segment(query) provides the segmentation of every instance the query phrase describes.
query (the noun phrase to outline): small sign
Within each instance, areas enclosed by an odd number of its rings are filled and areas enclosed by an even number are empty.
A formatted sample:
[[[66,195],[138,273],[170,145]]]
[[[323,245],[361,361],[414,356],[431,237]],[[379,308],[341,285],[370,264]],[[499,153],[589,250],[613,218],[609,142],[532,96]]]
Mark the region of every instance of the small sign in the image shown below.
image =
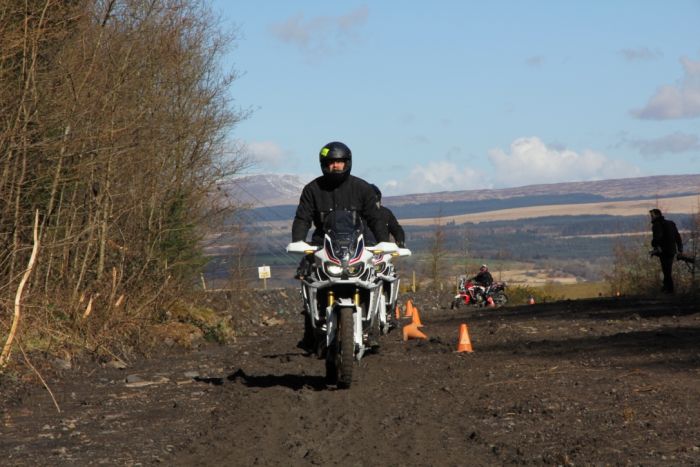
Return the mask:
[[[262,267],[258,267],[258,271],[259,279],[266,279],[271,278],[271,271],[269,266],[260,266]]]

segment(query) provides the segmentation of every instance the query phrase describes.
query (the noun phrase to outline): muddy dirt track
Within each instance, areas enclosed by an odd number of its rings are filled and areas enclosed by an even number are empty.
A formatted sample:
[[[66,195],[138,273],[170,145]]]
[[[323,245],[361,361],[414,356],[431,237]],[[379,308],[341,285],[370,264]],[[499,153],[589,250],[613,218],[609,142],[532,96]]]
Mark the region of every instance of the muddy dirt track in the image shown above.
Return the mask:
[[[228,346],[203,346],[191,352],[175,352],[121,369],[87,365],[51,375],[48,380],[62,412],[58,414],[47,392],[40,385],[3,399],[0,444],[4,465],[126,465],[147,464],[184,465],[388,465],[427,465],[452,466],[517,464],[544,465],[700,465],[700,306],[686,299],[598,299],[495,309],[450,311],[416,297],[427,340],[402,341],[398,331],[383,338],[380,354],[369,355],[356,367],[353,385],[348,391],[325,387],[323,362],[305,355],[294,347],[301,333],[301,318],[296,313],[280,314]],[[459,324],[467,322],[474,353],[455,353]]]

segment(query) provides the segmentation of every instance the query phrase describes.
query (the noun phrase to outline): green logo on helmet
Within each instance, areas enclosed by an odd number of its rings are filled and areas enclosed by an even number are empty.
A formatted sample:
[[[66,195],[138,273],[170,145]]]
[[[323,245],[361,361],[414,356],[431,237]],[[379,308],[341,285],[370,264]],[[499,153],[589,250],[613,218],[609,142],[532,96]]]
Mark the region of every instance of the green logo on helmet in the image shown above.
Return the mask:
[[[326,157],[328,154],[330,150],[328,147],[323,147],[320,153],[321,158],[322,157]]]

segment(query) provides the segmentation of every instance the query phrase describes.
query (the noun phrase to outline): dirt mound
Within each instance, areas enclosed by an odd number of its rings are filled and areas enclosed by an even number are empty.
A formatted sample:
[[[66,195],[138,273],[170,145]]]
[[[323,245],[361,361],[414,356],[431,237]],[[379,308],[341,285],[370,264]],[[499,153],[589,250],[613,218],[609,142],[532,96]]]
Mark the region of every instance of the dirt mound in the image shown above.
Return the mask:
[[[428,339],[403,342],[398,331],[383,337],[380,353],[366,356],[357,366],[350,390],[337,390],[324,384],[324,363],[294,348],[303,327],[293,295],[268,307],[262,299],[252,316],[238,316],[250,330],[228,346],[203,346],[193,351],[131,364],[128,368],[77,368],[48,380],[62,411],[58,414],[47,392],[38,385],[1,410],[4,424],[0,447],[10,465],[162,462],[171,465],[460,465],[544,464],[571,465],[695,465],[700,464],[700,306],[687,299],[597,299],[497,309],[447,309],[450,297],[414,296]],[[460,323],[467,323],[474,353],[455,353]]]

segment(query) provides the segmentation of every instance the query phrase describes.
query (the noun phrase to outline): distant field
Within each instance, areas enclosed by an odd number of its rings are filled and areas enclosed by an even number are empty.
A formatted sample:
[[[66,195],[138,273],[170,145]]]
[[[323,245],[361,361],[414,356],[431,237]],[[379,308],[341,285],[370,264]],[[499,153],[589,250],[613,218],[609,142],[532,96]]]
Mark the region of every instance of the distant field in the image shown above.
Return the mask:
[[[553,216],[601,215],[622,216],[631,216],[646,215],[651,208],[658,207],[665,213],[681,213],[690,214],[698,211],[700,204],[700,196],[693,195],[681,197],[664,198],[657,202],[653,200],[600,202],[592,203],[536,206],[510,209],[442,217],[442,223],[452,222],[459,224],[470,222],[510,221],[520,219]],[[417,219],[400,219],[401,225],[412,226],[425,226],[435,224],[435,218],[419,218]]]
[[[446,216],[441,217],[443,223],[452,222],[459,224],[470,222],[510,221],[521,219],[556,216],[600,215],[621,216],[632,216],[647,215],[649,210],[658,206],[664,213],[683,214],[691,214],[697,212],[700,208],[700,196],[696,195],[664,198],[657,200],[613,201],[585,203],[543,205],[495,210],[475,213]],[[262,222],[265,226],[269,234],[290,231],[293,218],[291,213],[288,219],[280,221],[267,220]],[[427,226],[435,224],[435,220],[439,213],[435,212],[436,217],[414,218],[407,218],[399,217],[400,223],[405,226]]]

